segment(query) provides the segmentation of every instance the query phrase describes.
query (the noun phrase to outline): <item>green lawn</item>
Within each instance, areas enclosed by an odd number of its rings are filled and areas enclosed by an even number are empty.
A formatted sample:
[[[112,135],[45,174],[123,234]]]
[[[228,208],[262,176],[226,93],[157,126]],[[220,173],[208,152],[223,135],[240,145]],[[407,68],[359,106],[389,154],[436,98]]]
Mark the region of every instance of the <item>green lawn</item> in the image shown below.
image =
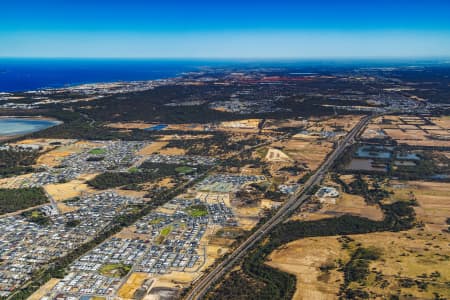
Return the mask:
[[[96,148],[91,150],[90,149],[89,154],[96,155],[103,155],[107,153],[106,149],[98,148]]]
[[[187,211],[190,216],[195,217],[200,217],[208,215],[208,211],[205,205],[199,204],[201,205],[194,205],[188,208]]]
[[[168,236],[172,231],[173,230],[173,226],[171,225],[170,225],[166,227],[161,230],[160,235],[164,237]]]
[[[164,220],[160,218],[157,218],[152,220],[148,223],[151,225],[156,225],[162,222]]]
[[[100,274],[105,276],[117,278],[121,278],[128,274],[128,273],[131,269],[131,266],[123,264],[119,263],[121,264],[106,264],[102,266],[99,270]]]
[[[127,171],[130,173],[135,173],[139,172],[139,169],[136,167],[132,167]]]
[[[185,174],[192,173],[194,169],[188,166],[182,166],[178,167],[174,170],[178,173]]]

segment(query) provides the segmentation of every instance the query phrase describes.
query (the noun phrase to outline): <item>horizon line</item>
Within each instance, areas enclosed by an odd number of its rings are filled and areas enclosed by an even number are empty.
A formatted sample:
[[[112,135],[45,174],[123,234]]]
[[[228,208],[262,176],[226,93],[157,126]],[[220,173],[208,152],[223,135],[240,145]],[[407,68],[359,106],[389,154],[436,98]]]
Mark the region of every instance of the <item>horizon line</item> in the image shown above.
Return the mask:
[[[144,56],[140,57],[124,56],[110,56],[112,57],[104,56],[0,56],[0,59],[66,59],[70,60],[83,59],[94,59],[117,60],[196,60],[200,61],[209,60],[222,60],[235,61],[237,60],[254,61],[280,60],[285,61],[322,60],[380,60],[384,59],[388,60],[392,59],[394,60],[431,59],[435,60],[450,59],[450,55],[446,56],[399,56],[393,55],[395,56],[322,56],[300,57],[233,57],[193,57],[180,57],[176,56],[172,57]]]

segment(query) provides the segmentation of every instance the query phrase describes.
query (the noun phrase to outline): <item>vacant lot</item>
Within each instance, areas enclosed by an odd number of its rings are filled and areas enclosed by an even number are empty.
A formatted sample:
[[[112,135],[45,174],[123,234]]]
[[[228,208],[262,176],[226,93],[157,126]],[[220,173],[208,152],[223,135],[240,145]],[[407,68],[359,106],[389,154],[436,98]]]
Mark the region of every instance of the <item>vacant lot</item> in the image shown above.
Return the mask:
[[[450,183],[436,182],[409,181],[404,183],[392,182],[392,188],[393,194],[392,199],[397,200],[403,200],[408,201],[412,199],[417,199],[418,205],[415,209],[418,219],[425,222],[425,226],[431,229],[439,231],[448,227],[445,220],[450,217]]]
[[[60,279],[52,278],[43,285],[27,299],[30,300],[39,300],[43,298],[48,292],[50,292],[53,287],[58,283]]]
[[[138,273],[134,272],[136,273],[132,273],[125,283],[122,286],[118,292],[118,296],[125,299],[133,299],[133,296],[136,290],[141,287],[145,280],[149,278],[149,274],[143,273]]]
[[[63,145],[55,149],[44,154],[39,157],[36,163],[38,165],[44,165],[52,167],[59,165],[64,158],[75,153],[79,153],[86,150],[91,149],[102,146],[103,145],[94,142],[84,141],[74,142],[70,140],[71,142],[64,143]]]
[[[282,148],[283,152],[287,154],[291,158],[299,163],[303,163],[307,165],[311,170],[316,170],[323,161],[329,152],[332,151],[332,143],[325,141],[314,140],[308,139],[309,140],[293,138],[283,143],[274,143],[273,146]]]
[[[168,144],[168,142],[162,141],[157,141],[149,144],[140,150],[138,154],[141,155],[150,155],[158,152],[164,147]]]
[[[450,118],[446,117],[425,119],[420,117],[388,116],[376,118],[364,133],[364,137],[375,137],[381,133],[385,134],[400,144],[415,146],[434,147],[450,147]]]
[[[331,270],[328,276],[323,276],[320,267],[329,262],[333,262],[346,254],[341,252],[340,245],[336,238],[332,238],[304,239],[293,242],[275,251],[269,256],[268,265],[297,276],[297,288],[293,298],[295,300],[321,300],[336,299],[340,286],[343,282],[343,274],[335,270]]]
[[[47,184],[44,188],[49,195],[56,201],[60,201],[80,196],[82,193],[87,192],[93,191],[85,182],[94,178],[99,174],[90,174],[88,175],[82,175],[77,179],[66,183],[58,184]]]
[[[348,249],[344,249],[337,237],[328,237],[301,239],[290,243],[273,252],[269,257],[268,264],[297,276],[297,290],[293,299],[336,299],[339,288],[343,281],[343,274],[338,267],[340,261],[345,265],[349,259],[350,249],[355,247],[374,248],[378,249],[381,254],[380,258],[370,263],[368,277],[360,284],[352,283],[350,287],[368,292],[373,299],[387,298],[391,295],[404,296],[410,294],[413,299],[433,299],[435,292],[442,296],[448,296],[450,292],[448,284],[450,280],[450,247],[447,236],[442,233],[434,233],[415,229],[410,231],[394,233],[390,232],[348,236],[353,240]],[[323,272],[323,266],[335,264],[328,272]]]

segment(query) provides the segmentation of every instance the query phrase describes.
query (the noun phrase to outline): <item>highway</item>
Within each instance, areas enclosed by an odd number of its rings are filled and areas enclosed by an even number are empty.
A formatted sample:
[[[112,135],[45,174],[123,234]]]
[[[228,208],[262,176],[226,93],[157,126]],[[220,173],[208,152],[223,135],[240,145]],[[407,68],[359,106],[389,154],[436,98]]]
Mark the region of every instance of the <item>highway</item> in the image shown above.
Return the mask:
[[[192,287],[184,298],[188,300],[201,299],[215,282],[226,274],[230,268],[234,266],[247,252],[273,228],[288,217],[301,205],[310,197],[309,193],[313,187],[320,183],[325,175],[334,163],[336,159],[340,157],[346,147],[354,143],[355,139],[365,128],[373,116],[366,116],[346,135],[344,139],[339,142],[336,148],[325,160],[322,164],[315,172],[305,183],[305,184],[296,191],[271,218],[253,233],[237,248],[227,257],[212,270],[207,274],[194,283]]]

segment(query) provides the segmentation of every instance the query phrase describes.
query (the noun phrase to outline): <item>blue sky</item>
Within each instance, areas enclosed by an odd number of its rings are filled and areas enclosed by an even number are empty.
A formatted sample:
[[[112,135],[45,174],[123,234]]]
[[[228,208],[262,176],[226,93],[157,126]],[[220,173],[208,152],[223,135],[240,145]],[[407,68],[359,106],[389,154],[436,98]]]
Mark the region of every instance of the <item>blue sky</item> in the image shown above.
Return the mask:
[[[401,57],[450,57],[450,0],[376,0],[364,1],[338,0],[256,1],[232,0],[224,1],[134,0],[110,1],[102,0],[49,0],[31,1],[12,0],[0,2],[0,57],[99,57],[240,58]]]

